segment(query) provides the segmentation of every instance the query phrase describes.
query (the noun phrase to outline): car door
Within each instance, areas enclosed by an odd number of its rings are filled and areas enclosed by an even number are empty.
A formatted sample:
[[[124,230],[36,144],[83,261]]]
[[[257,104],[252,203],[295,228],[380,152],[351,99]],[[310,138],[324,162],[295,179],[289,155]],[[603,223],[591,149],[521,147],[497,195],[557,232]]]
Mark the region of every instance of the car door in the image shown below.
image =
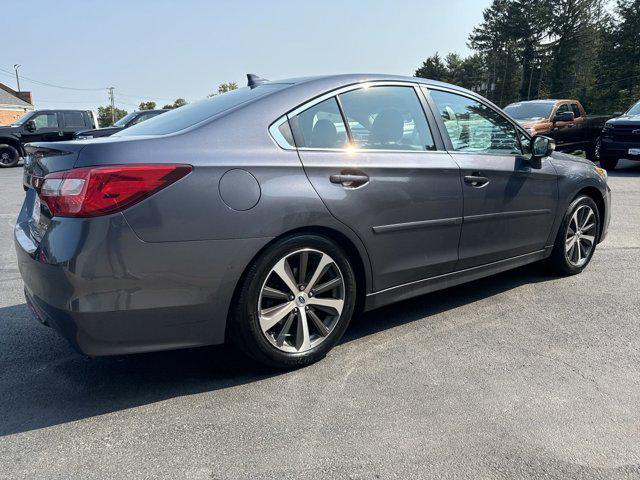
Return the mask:
[[[64,112],[61,112],[62,120],[62,133],[61,140],[72,140],[75,132],[89,128],[85,120],[85,116],[83,112],[77,111],[68,111]]]
[[[551,117],[553,122],[551,132],[552,136],[555,140],[558,147],[563,147],[568,146],[572,143],[575,132],[575,127],[574,122],[560,121],[555,121],[555,117],[563,113],[571,112],[570,104],[564,103],[557,106],[555,111]]]
[[[366,247],[372,263],[375,291],[452,271],[458,259],[457,252],[462,216],[462,195],[458,166],[444,150],[441,138],[433,135],[425,114],[425,102],[413,84],[374,84],[351,87],[315,100],[291,113],[289,117],[301,160],[310,181],[329,210],[335,217],[356,232]]]
[[[57,112],[42,112],[34,115],[27,124],[24,125],[21,134],[23,143],[38,142],[43,142],[58,141],[62,139],[62,131],[60,125],[60,120]],[[27,125],[31,123],[35,124],[35,130],[31,131],[27,130]]]
[[[477,98],[460,92],[430,87],[429,92],[434,110],[439,112],[439,122],[452,158],[459,164],[464,198],[463,222],[456,271],[541,250],[546,246],[555,216],[558,193],[556,171],[548,158],[542,159],[541,168],[534,168],[523,151],[519,137],[525,135],[500,112]]]

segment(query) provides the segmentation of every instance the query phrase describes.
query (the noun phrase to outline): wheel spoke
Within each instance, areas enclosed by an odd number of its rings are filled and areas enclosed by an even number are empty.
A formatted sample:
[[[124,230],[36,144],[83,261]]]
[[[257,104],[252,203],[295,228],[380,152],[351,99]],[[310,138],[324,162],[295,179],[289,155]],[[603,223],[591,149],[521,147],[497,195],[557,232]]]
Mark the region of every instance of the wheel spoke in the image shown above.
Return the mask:
[[[308,322],[306,314],[304,309],[300,309],[298,312],[298,320],[296,340],[296,349],[301,352],[310,348],[310,339]]]
[[[305,313],[307,313],[308,318],[310,318],[318,331],[322,336],[326,336],[329,334],[329,330],[313,310],[309,310]]]
[[[589,245],[592,245],[594,243],[595,239],[595,237],[594,236],[582,235],[581,238],[581,240],[583,240],[589,243]]]
[[[569,252],[575,244],[576,242],[576,237],[575,235],[567,239],[566,244],[566,251]]]
[[[259,319],[262,330],[265,332],[269,330],[283,319],[287,314],[291,312],[294,307],[294,302],[288,302],[283,304],[261,310],[260,313]]]
[[[299,283],[300,285],[304,285],[305,283],[307,270],[308,260],[308,251],[303,251],[300,255],[300,262],[298,275],[299,279]]]
[[[339,277],[337,277],[324,283],[313,289],[313,295],[317,295],[332,289],[342,284],[342,279]]]
[[[313,297],[309,299],[309,304],[323,309],[329,309],[336,312],[339,316],[341,314],[344,303],[344,301],[340,299],[322,298]]]
[[[576,241],[577,258],[577,262],[575,263],[579,264],[582,261],[583,257],[582,252],[582,248],[580,243],[579,241],[577,243]]]
[[[262,291],[262,295],[264,298],[268,298],[288,301],[290,296],[286,293],[274,288],[267,286],[265,286]]]
[[[293,311],[288,314],[289,315],[282,329],[277,336],[276,341],[277,346],[281,347],[284,343],[286,336],[289,332],[294,319],[295,319],[295,315]]]
[[[286,257],[279,261],[273,269],[273,271],[280,277],[294,295],[298,290],[296,282]]]
[[[325,272],[328,267],[334,262],[328,255],[322,254],[319,263],[314,272],[305,290],[308,293],[322,276]]]
[[[586,217],[587,218],[584,218],[582,223],[580,227],[583,231],[585,228],[585,227],[593,215],[593,211],[590,208],[586,207],[587,212]]]
[[[589,231],[593,228],[595,227],[595,223],[590,223],[582,228],[583,233],[584,232]]]

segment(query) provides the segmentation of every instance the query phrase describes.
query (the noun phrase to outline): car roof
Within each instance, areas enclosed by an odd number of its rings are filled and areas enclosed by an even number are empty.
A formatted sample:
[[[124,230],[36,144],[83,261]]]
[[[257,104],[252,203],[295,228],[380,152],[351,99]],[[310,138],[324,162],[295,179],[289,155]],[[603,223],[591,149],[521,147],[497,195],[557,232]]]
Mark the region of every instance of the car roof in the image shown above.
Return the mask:
[[[33,113],[48,112],[87,112],[90,110],[76,109],[38,109],[33,111]]]
[[[264,82],[268,84],[279,84],[300,85],[304,84],[311,85],[318,84],[335,83],[336,86],[379,81],[392,81],[418,83],[426,85],[444,87],[477,95],[477,94],[459,86],[429,79],[418,77],[405,76],[385,74],[365,73],[353,73],[351,74],[323,75],[292,78]]]

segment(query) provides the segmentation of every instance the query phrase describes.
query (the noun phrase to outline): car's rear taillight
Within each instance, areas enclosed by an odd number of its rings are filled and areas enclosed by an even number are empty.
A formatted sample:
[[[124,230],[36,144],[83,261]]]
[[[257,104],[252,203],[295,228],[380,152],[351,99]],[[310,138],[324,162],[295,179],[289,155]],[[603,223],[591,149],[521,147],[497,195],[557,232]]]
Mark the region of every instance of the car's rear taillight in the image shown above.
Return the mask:
[[[191,165],[140,164],[136,165],[118,165],[95,167],[86,167],[53,173],[46,176],[39,192],[40,198],[47,205],[53,216],[72,217],[91,217],[109,214],[123,210],[159,191],[188,174],[192,169]]]

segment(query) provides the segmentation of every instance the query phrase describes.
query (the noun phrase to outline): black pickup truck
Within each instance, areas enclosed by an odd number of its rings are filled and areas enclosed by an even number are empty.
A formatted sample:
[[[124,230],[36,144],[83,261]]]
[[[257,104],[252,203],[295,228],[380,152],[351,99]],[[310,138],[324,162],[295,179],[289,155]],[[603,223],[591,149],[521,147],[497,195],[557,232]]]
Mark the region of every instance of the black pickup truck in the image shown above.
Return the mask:
[[[77,131],[97,127],[97,120],[93,111],[77,110],[37,110],[26,114],[15,122],[7,126],[0,126],[0,167],[12,167],[18,164],[20,158],[25,155],[24,145],[31,142],[51,142],[67,140],[71,140]]]
[[[600,162],[603,167],[608,170],[612,170],[617,166],[619,159],[623,158],[640,161],[640,100],[626,112],[619,117],[608,120],[603,129],[598,153]]]
[[[128,114],[110,126],[101,128],[80,131],[75,134],[74,139],[88,139],[109,136],[124,129],[145,121],[167,111],[166,109],[160,109],[158,110],[148,110],[136,111]]]

